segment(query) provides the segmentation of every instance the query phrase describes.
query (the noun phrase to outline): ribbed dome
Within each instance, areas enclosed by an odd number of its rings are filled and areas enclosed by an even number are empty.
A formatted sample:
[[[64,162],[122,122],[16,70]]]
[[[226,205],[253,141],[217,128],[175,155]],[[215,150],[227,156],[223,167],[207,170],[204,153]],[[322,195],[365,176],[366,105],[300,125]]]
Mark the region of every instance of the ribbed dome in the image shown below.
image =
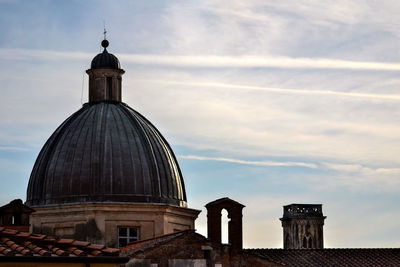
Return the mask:
[[[48,140],[42,149],[37,159],[30,177],[27,193],[27,205],[32,206],[73,203],[92,202],[128,202],[151,203],[163,203],[181,206],[186,206],[186,198],[184,182],[176,159],[169,145],[156,128],[140,114],[123,103],[100,102],[84,104],[82,108],[64,121]]]
[[[91,69],[120,69],[120,63],[117,57],[112,54],[108,53],[108,52],[105,47],[103,52],[99,54],[94,57],[91,63]]]

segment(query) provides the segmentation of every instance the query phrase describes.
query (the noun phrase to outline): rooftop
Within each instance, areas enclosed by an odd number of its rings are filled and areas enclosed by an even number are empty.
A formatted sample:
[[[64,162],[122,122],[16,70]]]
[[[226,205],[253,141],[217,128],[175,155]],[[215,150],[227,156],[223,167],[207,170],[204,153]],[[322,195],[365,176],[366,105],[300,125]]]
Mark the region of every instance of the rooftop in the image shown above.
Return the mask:
[[[119,257],[120,250],[118,249],[105,247],[104,245],[93,244],[89,242],[79,241],[72,239],[64,239],[27,232],[18,232],[20,231],[0,227],[0,261],[25,262],[92,262],[115,263],[123,263],[128,261],[128,259],[124,257]]]
[[[329,266],[345,266],[349,267],[354,266],[400,266],[400,248],[373,248],[357,249],[352,248],[348,249],[246,249],[245,252],[250,253],[254,255],[285,266],[306,266],[310,267]]]

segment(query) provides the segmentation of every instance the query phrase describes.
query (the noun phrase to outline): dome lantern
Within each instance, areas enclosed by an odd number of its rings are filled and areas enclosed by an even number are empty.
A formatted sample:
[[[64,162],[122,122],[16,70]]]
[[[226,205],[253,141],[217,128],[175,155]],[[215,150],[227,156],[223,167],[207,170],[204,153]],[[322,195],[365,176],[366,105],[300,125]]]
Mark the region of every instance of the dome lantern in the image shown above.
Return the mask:
[[[120,102],[122,101],[121,92],[122,75],[126,72],[120,68],[120,63],[117,57],[112,54],[108,53],[107,48],[109,44],[108,40],[104,39],[101,43],[102,47],[104,48],[103,52],[99,54],[94,57],[91,63],[91,68],[86,71],[89,76],[89,102],[99,102],[103,101]]]

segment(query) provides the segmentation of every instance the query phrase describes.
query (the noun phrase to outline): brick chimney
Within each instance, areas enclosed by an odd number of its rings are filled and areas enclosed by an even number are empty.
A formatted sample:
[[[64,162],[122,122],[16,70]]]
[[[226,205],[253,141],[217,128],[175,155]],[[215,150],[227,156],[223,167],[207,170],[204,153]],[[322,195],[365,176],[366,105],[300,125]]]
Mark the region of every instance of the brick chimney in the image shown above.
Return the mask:
[[[228,241],[231,246],[231,252],[236,254],[242,251],[243,245],[242,220],[242,210],[245,206],[237,202],[226,197],[227,198],[222,198],[209,203],[205,206],[207,209],[207,214],[208,222],[207,220],[208,232],[208,239],[212,242],[214,246],[221,246],[221,213],[222,209],[226,209],[228,213],[228,217],[230,220],[228,224]]]

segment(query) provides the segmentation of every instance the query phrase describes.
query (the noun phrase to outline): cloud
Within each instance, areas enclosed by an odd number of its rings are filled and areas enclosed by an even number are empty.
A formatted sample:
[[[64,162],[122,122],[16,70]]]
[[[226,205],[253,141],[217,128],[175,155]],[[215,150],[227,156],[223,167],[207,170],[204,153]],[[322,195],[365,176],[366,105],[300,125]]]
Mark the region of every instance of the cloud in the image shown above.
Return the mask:
[[[352,61],[323,58],[296,58],[277,56],[248,55],[236,56],[215,56],[207,55],[187,56],[173,55],[175,56],[157,55],[139,55],[121,54],[121,57],[127,62],[139,64],[157,65],[183,67],[200,67],[223,68],[269,68],[312,69],[337,69],[360,70],[391,71],[396,71],[400,70],[400,64],[396,63],[372,62]]]
[[[232,89],[239,89],[260,91],[264,91],[277,93],[292,94],[315,95],[325,95],[345,97],[366,98],[373,100],[381,100],[400,101],[400,95],[394,94],[373,94],[367,93],[349,92],[345,92],[326,90],[318,90],[298,89],[278,88],[258,86],[241,85],[212,82],[184,82],[174,81],[152,80],[138,80],[141,81],[155,83],[171,84],[188,86],[201,87],[227,88]]]
[[[289,161],[285,162],[277,161],[253,161],[236,159],[220,157],[208,157],[192,155],[179,155],[178,157],[186,159],[198,160],[207,161],[216,161],[234,163],[248,165],[260,166],[264,166],[285,167],[299,167],[314,168],[318,167],[316,165],[312,163],[298,162],[293,162]]]
[[[8,146],[4,146],[0,145],[0,151],[26,151],[30,150],[25,147]]]
[[[238,159],[222,157],[213,157],[193,155],[180,155],[177,157],[184,159],[196,160],[205,161],[215,161],[233,163],[238,164],[258,166],[271,167],[302,167],[314,169],[325,169],[337,171],[342,172],[354,173],[358,173],[366,175],[379,174],[400,174],[400,168],[385,168],[381,167],[375,168],[369,167],[359,164],[333,163],[327,162],[313,163],[290,161],[259,161]]]
[[[337,171],[355,173],[361,173],[366,175],[379,174],[400,174],[400,168],[385,168],[381,167],[375,168],[368,167],[360,164],[351,164],[335,163],[331,163],[323,162],[322,161],[321,166],[328,169]]]
[[[306,69],[336,69],[359,70],[388,71],[396,71],[400,70],[400,63],[371,62],[365,61],[353,61],[324,58],[298,58],[278,56],[252,55],[227,56],[207,55],[181,55],[127,54],[118,54],[117,56],[125,63],[162,66],[186,67],[221,68],[261,68]],[[58,60],[63,59],[76,60],[89,59],[93,57],[93,53],[40,50],[14,49],[0,49],[0,58],[6,60],[27,60],[31,59],[52,60]]]

